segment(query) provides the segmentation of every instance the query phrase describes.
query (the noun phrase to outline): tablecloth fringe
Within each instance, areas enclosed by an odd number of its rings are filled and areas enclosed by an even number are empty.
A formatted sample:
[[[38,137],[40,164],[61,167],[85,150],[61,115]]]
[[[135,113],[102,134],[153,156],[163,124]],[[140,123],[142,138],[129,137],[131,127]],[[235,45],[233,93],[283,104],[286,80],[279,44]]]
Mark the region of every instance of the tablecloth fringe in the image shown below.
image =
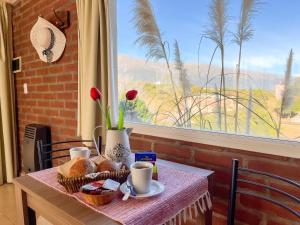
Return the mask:
[[[211,209],[212,208],[212,204],[210,196],[210,193],[207,191],[201,195],[200,198],[189,206],[185,208],[180,211],[174,216],[168,220],[164,223],[161,225],[177,225],[175,224],[181,225],[183,220],[185,224],[188,218],[192,219],[192,213],[194,212],[195,217],[196,217],[201,214],[204,214],[206,211]]]

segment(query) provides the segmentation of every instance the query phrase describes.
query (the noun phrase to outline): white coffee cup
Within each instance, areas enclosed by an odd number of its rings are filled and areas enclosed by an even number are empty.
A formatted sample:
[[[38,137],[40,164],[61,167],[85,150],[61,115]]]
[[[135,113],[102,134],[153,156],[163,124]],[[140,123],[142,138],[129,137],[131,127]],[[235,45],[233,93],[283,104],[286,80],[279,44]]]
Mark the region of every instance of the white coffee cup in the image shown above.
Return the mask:
[[[71,159],[73,159],[77,157],[81,157],[88,158],[90,157],[90,153],[91,153],[90,149],[86,147],[74,147],[69,150],[70,151],[70,155]]]
[[[136,192],[140,194],[144,194],[149,192],[152,179],[152,176],[153,164],[148,162],[136,162],[132,164],[131,163],[130,170],[131,170],[132,184]]]

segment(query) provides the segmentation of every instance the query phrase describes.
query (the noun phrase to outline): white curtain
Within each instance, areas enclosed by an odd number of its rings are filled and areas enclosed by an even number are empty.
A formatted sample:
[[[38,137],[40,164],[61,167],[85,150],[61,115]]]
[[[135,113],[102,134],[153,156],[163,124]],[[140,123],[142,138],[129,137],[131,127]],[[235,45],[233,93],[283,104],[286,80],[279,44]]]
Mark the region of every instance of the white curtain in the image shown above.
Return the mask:
[[[10,5],[4,2],[0,2],[0,184],[7,182],[11,182],[17,171],[17,156],[16,151],[17,147],[16,134],[16,121],[15,98],[14,82],[11,64],[12,58],[12,32],[11,13],[12,9]]]
[[[115,41],[115,37],[111,37],[112,31],[115,32],[115,19],[111,20],[111,16],[110,11],[115,16],[115,0],[76,0],[78,17],[79,41],[78,45],[79,63],[79,99],[78,122],[78,135],[82,137],[82,139],[91,139],[93,130],[95,126],[102,125],[103,127],[101,134],[104,138],[105,134],[105,122],[96,104],[90,97],[90,88],[94,86],[100,89],[103,95],[102,99],[103,105],[110,105],[112,112],[112,122],[115,123],[116,113],[117,91],[116,80],[114,79],[116,70]]]

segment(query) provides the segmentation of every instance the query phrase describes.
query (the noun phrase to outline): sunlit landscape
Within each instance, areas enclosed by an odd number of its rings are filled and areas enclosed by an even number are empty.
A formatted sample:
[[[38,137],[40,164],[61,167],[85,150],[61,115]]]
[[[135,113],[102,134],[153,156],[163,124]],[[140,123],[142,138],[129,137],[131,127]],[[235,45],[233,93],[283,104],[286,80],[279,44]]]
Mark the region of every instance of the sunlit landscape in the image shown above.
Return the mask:
[[[241,5],[241,1],[232,1],[227,5],[218,5],[218,1],[191,1],[193,7],[183,6],[182,11],[177,10],[182,1],[172,1],[176,10],[172,11],[171,1],[166,1],[158,7],[158,0],[152,0],[150,5],[142,1],[118,1],[118,7],[127,8],[127,12],[118,12],[118,55],[119,93],[122,97],[125,91],[132,88],[137,89],[140,94],[137,102],[129,108],[126,117],[128,121],[167,126],[195,129],[217,131],[247,135],[294,140],[300,141],[300,59],[298,55],[300,48],[297,37],[291,38],[291,34],[295,35],[296,31],[281,27],[282,31],[287,32],[276,36],[276,27],[279,22],[270,20],[272,14],[281,9],[273,2],[262,4],[257,1],[251,1],[252,5]],[[293,22],[288,15],[283,15],[279,24]],[[185,26],[184,20],[193,20],[192,25]],[[272,33],[271,40],[265,38],[265,33]],[[284,7],[291,8],[295,0]]]

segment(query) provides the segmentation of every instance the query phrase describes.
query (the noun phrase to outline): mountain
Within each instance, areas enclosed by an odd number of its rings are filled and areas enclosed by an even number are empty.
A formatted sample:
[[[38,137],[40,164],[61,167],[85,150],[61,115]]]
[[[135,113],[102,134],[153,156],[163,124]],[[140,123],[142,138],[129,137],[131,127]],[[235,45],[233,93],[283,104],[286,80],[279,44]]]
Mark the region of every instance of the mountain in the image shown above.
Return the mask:
[[[118,55],[118,69],[119,79],[139,81],[147,82],[152,83],[164,83],[169,82],[169,76],[164,63],[162,62],[145,61],[145,59],[132,57],[127,55]],[[250,86],[254,89],[259,88],[272,91],[275,90],[275,86],[281,82],[283,78],[277,75],[255,71],[241,71],[241,75],[240,84],[241,89],[246,89],[250,88]],[[206,80],[206,76],[208,68],[208,64],[200,64],[199,66],[195,63],[186,63],[185,66],[189,79],[192,85],[205,86]],[[211,65],[209,80],[212,79],[207,86],[212,88],[219,85],[220,73],[220,67],[216,65]],[[234,68],[225,68],[226,79],[226,88],[235,88],[235,72]],[[172,68],[174,80],[178,83],[178,74],[174,68]]]

